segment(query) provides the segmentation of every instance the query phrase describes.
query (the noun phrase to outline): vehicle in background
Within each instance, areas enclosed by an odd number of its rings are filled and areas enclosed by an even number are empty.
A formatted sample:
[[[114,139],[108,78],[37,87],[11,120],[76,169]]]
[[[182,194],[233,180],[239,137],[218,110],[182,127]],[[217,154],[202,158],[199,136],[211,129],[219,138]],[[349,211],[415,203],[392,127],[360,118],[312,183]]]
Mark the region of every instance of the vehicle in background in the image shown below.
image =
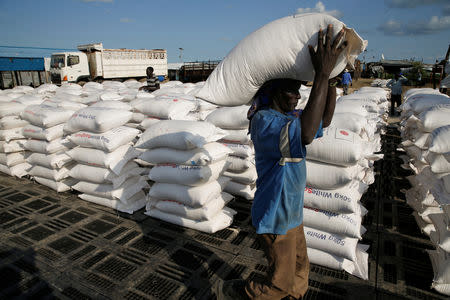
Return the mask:
[[[16,86],[23,85],[36,87],[44,83],[49,83],[50,79],[45,66],[45,58],[41,57],[0,57],[0,88],[3,89],[12,88]]]
[[[167,52],[163,49],[144,50],[122,49],[104,49],[102,43],[79,45],[77,48],[80,52],[61,52],[52,54],[51,58],[50,67],[51,81],[56,84],[60,84],[66,82],[74,82],[82,84],[89,81],[101,81],[109,79],[122,80],[133,78],[138,80],[146,78],[146,69],[150,66],[154,68],[154,74],[162,79],[166,78],[168,73],[167,62]]]

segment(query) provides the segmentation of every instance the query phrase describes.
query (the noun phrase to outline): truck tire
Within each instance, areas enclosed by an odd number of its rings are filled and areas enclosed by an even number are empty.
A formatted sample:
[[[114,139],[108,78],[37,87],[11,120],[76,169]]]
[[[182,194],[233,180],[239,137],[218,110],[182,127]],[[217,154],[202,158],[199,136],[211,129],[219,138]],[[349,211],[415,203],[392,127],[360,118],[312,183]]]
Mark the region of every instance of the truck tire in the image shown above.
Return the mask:
[[[76,83],[82,87],[86,84],[86,81],[79,81]]]

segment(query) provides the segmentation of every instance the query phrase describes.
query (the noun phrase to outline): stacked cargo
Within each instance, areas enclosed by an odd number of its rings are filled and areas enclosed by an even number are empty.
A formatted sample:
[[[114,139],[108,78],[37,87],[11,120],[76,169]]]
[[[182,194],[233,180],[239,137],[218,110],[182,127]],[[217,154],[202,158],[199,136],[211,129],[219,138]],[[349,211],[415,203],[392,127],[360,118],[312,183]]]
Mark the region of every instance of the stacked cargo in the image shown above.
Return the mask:
[[[25,145],[26,139],[22,133],[22,129],[29,124],[27,121],[21,119],[20,115],[27,106],[19,102],[12,102],[14,98],[19,99],[25,94],[14,92],[18,89],[13,89],[11,90],[3,91],[0,95],[0,172],[13,176],[21,177],[26,175],[30,165],[25,162],[25,160],[27,155]]]
[[[59,192],[67,191],[74,182],[68,179],[71,159],[66,153],[68,149],[66,144],[63,139],[65,122],[71,117],[74,111],[63,108],[50,106],[42,104],[40,105],[33,105],[27,106],[21,114],[22,119],[31,123],[23,128],[23,135],[29,139],[25,143],[25,148],[32,153],[27,157],[27,162],[32,166],[29,170],[29,174],[38,182],[51,188]]]
[[[405,103],[401,105],[402,112],[401,117],[402,146],[408,156],[404,158],[404,167],[412,169],[416,174],[408,178],[412,186],[406,193],[406,201],[414,210],[413,214],[422,232],[429,236],[436,249],[429,252],[435,275],[432,286],[440,292],[450,296],[450,262],[449,258],[450,250],[450,165],[450,98],[446,95],[442,94],[435,90],[425,89],[411,89],[405,95]]]
[[[224,130],[227,134],[220,142],[221,142],[233,151],[228,157],[229,166],[224,174],[232,180],[225,186],[225,191],[233,195],[242,197],[251,200],[254,196],[257,176],[255,164],[254,152],[254,148],[248,133],[249,129],[249,122],[247,118],[247,114],[249,106],[244,105],[233,107],[223,107],[213,111],[207,116],[206,121],[211,123]]]
[[[336,113],[331,126],[325,129],[323,136],[307,146],[307,185],[304,196],[304,223],[309,257],[311,262],[333,268],[342,269],[356,276],[368,279],[367,258],[367,246],[358,243],[366,230],[361,224],[363,216],[368,212],[359,202],[363,194],[374,180],[373,169],[373,162],[382,157],[374,153],[380,150],[380,141],[377,126],[382,121],[386,111],[386,98],[380,95],[369,100],[366,92],[361,91],[357,93],[341,97],[337,100]]]
[[[226,207],[226,203],[232,199],[231,195],[221,192],[228,179],[219,177],[226,168],[229,149],[216,141],[223,137],[225,133],[210,123],[193,121],[162,120],[147,128],[134,147],[146,150],[140,157],[155,166],[149,172],[149,177],[154,183],[149,193],[149,202],[146,208],[146,214],[171,223],[211,233],[229,226],[232,222],[234,211]]]
[[[123,126],[130,120],[132,113],[124,109],[110,108],[112,100],[98,102],[92,106],[76,111],[68,121],[65,127],[65,131],[72,133],[67,139],[77,146],[66,153],[77,163],[70,171],[69,176],[79,181],[72,188],[82,193],[79,197],[84,200],[111,207],[123,212],[131,213],[145,206],[146,198],[145,194],[142,190],[149,187],[144,176],[140,175],[146,171],[132,161],[139,154],[132,146],[130,142],[139,134],[139,130]],[[125,104],[118,101],[113,106]]]

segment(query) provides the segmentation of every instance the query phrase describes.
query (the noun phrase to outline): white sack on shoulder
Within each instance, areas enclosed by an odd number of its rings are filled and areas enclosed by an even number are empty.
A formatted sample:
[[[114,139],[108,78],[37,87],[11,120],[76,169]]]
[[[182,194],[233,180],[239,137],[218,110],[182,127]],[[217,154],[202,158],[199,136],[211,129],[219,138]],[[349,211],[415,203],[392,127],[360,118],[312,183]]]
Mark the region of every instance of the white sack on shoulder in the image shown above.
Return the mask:
[[[230,226],[233,220],[233,217],[237,212],[227,207],[220,211],[213,220],[203,221],[196,221],[185,218],[171,214],[165,213],[155,209],[150,210],[145,212],[145,214],[158,219],[174,224],[185,227],[204,232],[209,233],[214,233],[227,227]]]
[[[276,20],[262,27],[249,35],[239,42],[214,70],[208,78],[204,86],[195,96],[223,106],[234,106],[246,104],[250,101],[257,91],[266,81],[277,78],[289,78],[306,81],[313,81],[314,71],[307,45],[317,46],[319,28],[327,28],[328,23],[333,25],[333,37],[346,25],[333,17],[325,14],[311,13],[290,16]],[[335,67],[331,73],[330,78],[335,77],[346,67],[347,63],[353,64],[356,57],[365,49],[367,42],[362,40],[353,29],[346,28],[344,37],[348,44],[345,50],[339,57]]]
[[[156,166],[151,169],[148,177],[155,182],[172,183],[182,184],[190,186],[198,186],[218,179],[226,168],[227,164],[226,160],[222,160],[206,166],[189,166],[169,164]]]
[[[68,121],[65,129],[69,132],[73,132],[85,130],[91,132],[98,133],[102,133],[125,124],[130,120],[132,116],[132,112],[102,107],[86,107],[88,108],[81,109],[77,111],[72,115]]]
[[[224,131],[210,123],[206,122],[171,120],[162,120],[149,127],[141,136],[134,147],[148,149],[162,147],[167,147],[182,150],[188,150],[201,147],[207,143],[216,141],[227,135]]]
[[[67,137],[71,142],[75,144],[83,147],[99,149],[107,152],[111,152],[115,150],[119,147],[128,144],[141,132],[137,129],[132,128],[125,126],[121,126],[99,134],[86,131],[80,131],[70,135]]]
[[[154,165],[168,163],[182,165],[206,165],[226,158],[228,154],[232,152],[228,147],[216,142],[212,142],[204,145],[202,148],[197,148],[190,150],[180,150],[169,148],[160,148],[150,149],[141,154],[138,158],[149,163]]]

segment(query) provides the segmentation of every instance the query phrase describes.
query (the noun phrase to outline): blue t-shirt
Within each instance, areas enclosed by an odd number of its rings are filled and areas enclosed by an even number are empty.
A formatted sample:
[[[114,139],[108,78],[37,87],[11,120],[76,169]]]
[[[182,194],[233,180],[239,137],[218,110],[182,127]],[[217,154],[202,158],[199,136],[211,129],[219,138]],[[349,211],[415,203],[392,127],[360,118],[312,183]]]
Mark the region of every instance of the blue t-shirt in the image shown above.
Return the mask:
[[[350,73],[347,72],[343,74],[342,79],[342,83],[343,85],[347,85],[351,83],[352,81]]]
[[[255,196],[252,207],[252,222],[258,234],[270,233],[275,234],[285,234],[289,230],[303,224],[303,197],[306,184],[306,167],[305,163],[306,149],[301,140],[301,125],[300,118],[290,115],[286,115],[272,109],[265,109],[257,112],[251,120],[251,136],[255,149],[255,158],[258,177]],[[315,137],[323,136],[322,122]],[[288,158],[283,161],[283,157]]]

